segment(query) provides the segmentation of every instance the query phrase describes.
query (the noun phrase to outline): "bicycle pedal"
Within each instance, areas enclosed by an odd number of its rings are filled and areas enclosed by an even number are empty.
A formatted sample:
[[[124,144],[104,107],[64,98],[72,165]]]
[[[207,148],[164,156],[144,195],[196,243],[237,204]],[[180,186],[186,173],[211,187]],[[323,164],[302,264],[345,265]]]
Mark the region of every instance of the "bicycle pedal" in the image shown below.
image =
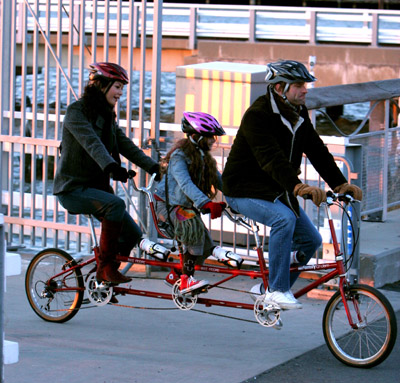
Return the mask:
[[[208,286],[205,286],[191,291],[181,295],[185,296],[189,296],[189,295],[193,297],[203,293],[208,293]]]

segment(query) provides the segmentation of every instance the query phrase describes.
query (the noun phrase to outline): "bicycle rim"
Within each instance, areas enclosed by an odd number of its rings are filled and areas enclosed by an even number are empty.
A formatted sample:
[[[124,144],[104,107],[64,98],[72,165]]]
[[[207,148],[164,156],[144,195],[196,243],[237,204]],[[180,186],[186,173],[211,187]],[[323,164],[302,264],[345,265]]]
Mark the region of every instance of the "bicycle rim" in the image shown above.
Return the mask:
[[[26,272],[25,283],[25,288],[28,300],[35,313],[43,319],[52,322],[65,322],[74,317],[81,306],[84,292],[82,287],[84,287],[82,275],[80,270],[76,269],[68,271],[68,266],[76,265],[75,260],[67,253],[58,249],[47,249],[38,253],[31,261]],[[49,281],[53,276],[62,272],[64,267],[66,267],[67,272]]]
[[[336,292],[329,301],[325,309],[323,319],[323,333],[328,347],[335,357],[345,364],[355,367],[369,368],[379,364],[385,360],[392,350],[397,336],[397,327],[395,314],[391,305],[384,295],[371,286],[355,285],[346,289],[346,298],[353,322],[357,325],[355,329],[350,327],[340,291]]]

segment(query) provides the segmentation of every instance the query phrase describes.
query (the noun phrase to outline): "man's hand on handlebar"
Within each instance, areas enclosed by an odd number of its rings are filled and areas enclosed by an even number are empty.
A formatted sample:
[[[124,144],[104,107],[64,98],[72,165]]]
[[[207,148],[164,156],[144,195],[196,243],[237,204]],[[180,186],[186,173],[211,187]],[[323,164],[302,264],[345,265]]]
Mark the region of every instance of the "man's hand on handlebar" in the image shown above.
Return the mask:
[[[304,198],[305,199],[312,199],[313,203],[317,206],[319,206],[322,202],[326,201],[326,195],[325,191],[317,187],[311,186],[307,185],[309,184],[298,183],[294,188],[293,193],[295,197],[300,196]]]
[[[223,211],[226,207],[227,206],[225,202],[212,202],[210,201],[202,206],[201,211],[203,213],[211,213],[211,219],[213,219],[221,217]]]
[[[355,200],[361,201],[362,199],[362,191],[358,186],[345,183],[338,186],[333,189],[334,193],[344,194],[348,194],[354,197]]]

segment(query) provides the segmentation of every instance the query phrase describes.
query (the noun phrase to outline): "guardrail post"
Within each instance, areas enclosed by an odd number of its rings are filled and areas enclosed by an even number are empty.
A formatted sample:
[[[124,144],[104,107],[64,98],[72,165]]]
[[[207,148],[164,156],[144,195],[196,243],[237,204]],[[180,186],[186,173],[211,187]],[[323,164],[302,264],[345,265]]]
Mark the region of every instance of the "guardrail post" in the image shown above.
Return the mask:
[[[255,9],[250,9],[249,18],[249,42],[254,43],[256,39],[256,13]]]
[[[196,49],[197,47],[197,8],[193,7],[191,9],[190,7],[190,12],[189,41],[188,45],[189,45],[188,49]]]
[[[371,41],[371,46],[373,47],[377,47],[379,43],[379,31],[378,26],[379,28],[379,22],[378,15],[377,13],[373,13],[372,16],[372,29],[371,34],[372,32]]]
[[[316,18],[317,12],[315,11],[310,11],[309,14],[309,20],[308,20],[310,31],[309,39],[309,43],[312,45],[315,45],[316,43]]]

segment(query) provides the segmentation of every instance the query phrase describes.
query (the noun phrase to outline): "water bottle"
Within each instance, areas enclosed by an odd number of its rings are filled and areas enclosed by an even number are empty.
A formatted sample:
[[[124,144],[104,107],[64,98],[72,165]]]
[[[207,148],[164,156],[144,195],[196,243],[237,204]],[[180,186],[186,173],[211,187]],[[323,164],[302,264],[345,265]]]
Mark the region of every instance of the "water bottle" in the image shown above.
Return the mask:
[[[306,257],[305,258],[305,253],[302,251],[292,251],[290,255],[290,263],[293,264],[300,263],[304,261],[305,261]]]
[[[226,250],[219,246],[217,246],[213,249],[212,253],[212,257],[213,256],[220,262],[231,266],[234,267],[240,268],[241,264],[243,263],[243,259],[238,255],[235,253],[231,251]]]
[[[139,245],[140,249],[144,251],[148,254],[154,257],[164,261],[168,256],[170,254],[170,250],[159,244],[152,241],[148,239],[142,239]]]

